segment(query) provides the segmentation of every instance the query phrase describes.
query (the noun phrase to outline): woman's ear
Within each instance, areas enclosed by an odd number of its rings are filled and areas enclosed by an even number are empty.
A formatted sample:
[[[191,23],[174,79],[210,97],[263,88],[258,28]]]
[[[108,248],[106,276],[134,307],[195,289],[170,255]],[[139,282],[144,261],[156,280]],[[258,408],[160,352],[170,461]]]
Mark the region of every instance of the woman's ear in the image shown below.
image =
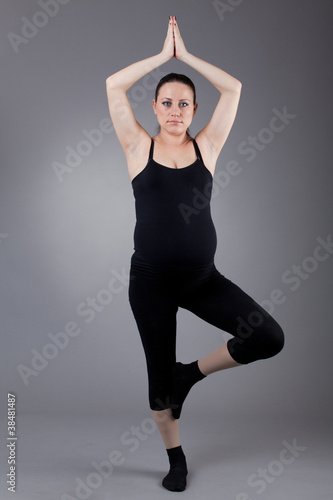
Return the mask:
[[[154,111],[154,113],[157,114],[156,111],[156,103],[155,99],[152,100],[152,104]]]
[[[198,106],[198,104],[197,102],[194,106],[193,114],[193,118],[195,116]]]

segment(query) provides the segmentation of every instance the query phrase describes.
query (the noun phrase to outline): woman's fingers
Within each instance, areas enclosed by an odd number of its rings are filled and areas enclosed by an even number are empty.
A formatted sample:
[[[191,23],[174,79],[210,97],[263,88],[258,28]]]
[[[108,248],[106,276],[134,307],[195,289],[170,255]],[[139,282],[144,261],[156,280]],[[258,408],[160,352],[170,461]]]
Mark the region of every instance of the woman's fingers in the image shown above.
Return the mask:
[[[174,16],[170,16],[169,19],[169,26],[171,33],[172,37],[173,49],[173,56],[175,56],[175,39],[174,26],[174,22],[175,18]]]
[[[172,16],[170,16],[169,19],[169,32],[172,32],[173,34],[174,28],[174,21]]]
[[[180,36],[180,33],[179,29],[178,24],[175,17],[173,17],[173,28],[174,38],[177,34],[177,36]]]
[[[173,19],[173,23],[175,42],[175,56],[177,59],[181,59],[186,53],[187,51],[185,47],[185,45],[181,36],[180,33],[179,27],[175,17]]]
[[[166,37],[167,39],[171,37],[173,33],[173,24],[171,19],[171,15],[169,18],[167,33]]]
[[[171,16],[169,18],[168,28],[166,37],[162,51],[166,54],[167,54],[168,58],[173,58],[175,54],[174,41],[174,37],[173,28],[174,28],[173,24],[173,20]]]
[[[176,32],[180,33],[179,30],[178,24],[175,16],[173,19],[173,21],[174,31],[178,31]]]

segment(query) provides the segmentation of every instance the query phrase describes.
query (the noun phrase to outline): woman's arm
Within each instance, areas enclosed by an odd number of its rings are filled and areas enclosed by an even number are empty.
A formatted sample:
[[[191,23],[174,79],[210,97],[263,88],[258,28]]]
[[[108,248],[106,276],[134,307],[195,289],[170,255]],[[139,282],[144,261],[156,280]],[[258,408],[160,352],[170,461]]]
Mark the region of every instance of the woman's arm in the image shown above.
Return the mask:
[[[148,134],[136,120],[132,109],[126,94],[127,90],[137,81],[145,75],[174,57],[174,48],[173,25],[169,22],[167,34],[162,51],[158,54],[133,64],[125,68],[110,76],[106,80],[106,86],[110,115],[118,138],[124,150],[125,154],[130,150],[134,149],[142,133]]]
[[[179,27],[173,17],[175,38],[175,57],[200,73],[212,83],[221,94],[221,96],[210,121],[197,135],[196,138],[200,138],[199,141],[206,142],[208,151],[210,151],[213,158],[217,158],[228,136],[234,122],[240,97],[242,84],[238,80],[219,68],[189,53],[186,49],[180,34]]]

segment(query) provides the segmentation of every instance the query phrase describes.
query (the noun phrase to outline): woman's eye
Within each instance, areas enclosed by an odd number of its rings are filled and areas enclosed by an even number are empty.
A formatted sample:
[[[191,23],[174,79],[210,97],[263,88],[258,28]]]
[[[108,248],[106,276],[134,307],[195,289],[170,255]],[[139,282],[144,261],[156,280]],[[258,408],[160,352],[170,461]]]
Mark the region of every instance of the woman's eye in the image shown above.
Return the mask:
[[[171,102],[167,101],[163,101],[165,102],[162,102],[162,104],[168,107],[169,107],[170,104],[171,106]],[[187,107],[188,105],[189,104],[185,102],[181,102],[183,103],[180,103],[180,107]]]

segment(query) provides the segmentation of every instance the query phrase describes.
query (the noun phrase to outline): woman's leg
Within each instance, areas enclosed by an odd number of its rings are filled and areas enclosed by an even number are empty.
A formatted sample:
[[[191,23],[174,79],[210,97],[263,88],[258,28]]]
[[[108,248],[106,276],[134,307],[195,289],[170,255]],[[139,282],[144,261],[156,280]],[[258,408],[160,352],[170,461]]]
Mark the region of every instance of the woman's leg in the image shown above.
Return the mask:
[[[187,467],[186,459],[180,444],[178,421],[173,418],[170,406],[170,402],[172,383],[172,371],[176,361],[176,315],[178,308],[173,299],[174,294],[175,280],[162,279],[162,276],[143,276],[137,271],[132,270],[129,291],[130,304],[138,327],[146,358],[149,387],[149,399],[150,407],[164,443],[170,463],[169,473],[164,477],[162,483],[165,488],[171,491],[183,491],[186,486]]]
[[[170,408],[170,401],[172,368],[176,361],[176,315],[179,308],[172,299],[172,292],[168,293],[169,284],[167,279],[163,279],[163,275],[152,271],[150,274],[144,275],[142,270],[131,269],[129,292],[129,298],[131,307],[138,329],[145,354],[148,378],[149,402],[151,410],[158,412]]]
[[[198,361],[204,371],[212,373],[219,370],[272,357],[280,352],[284,344],[284,335],[282,329],[272,316],[238,286],[218,272],[216,268],[208,279],[203,280],[201,285],[188,292],[179,305],[195,314],[209,323],[234,336],[230,340],[212,353]]]
[[[178,424],[178,420],[174,419],[170,408],[164,410],[158,411],[152,411],[155,421],[157,425],[162,438],[166,449],[174,448],[180,446],[180,441]]]
[[[198,360],[198,366],[201,372],[206,376],[215,372],[234,367],[242,365],[236,362],[231,356],[228,350],[227,343],[225,343],[211,353],[202,358]]]
[[[169,472],[163,479],[162,484],[165,488],[171,491],[184,491],[186,487],[186,477],[188,473],[186,459],[180,443],[178,427],[178,420],[174,419],[170,408],[162,411],[153,411],[153,414],[163,440],[165,445],[169,460],[170,466]]]
[[[203,377],[220,370],[243,365],[261,359],[272,357],[280,352],[284,344],[284,335],[280,326],[267,312],[239,287],[223,276],[215,268],[209,278],[205,277],[199,286],[197,279],[192,290],[188,289],[187,294],[183,296],[179,306],[192,312],[209,323],[235,336],[214,351],[195,362],[185,365],[178,363],[179,367],[174,383],[177,388],[176,395],[172,397],[172,401],[176,403],[178,408],[172,412],[175,418],[179,418],[183,403],[191,387]]]

